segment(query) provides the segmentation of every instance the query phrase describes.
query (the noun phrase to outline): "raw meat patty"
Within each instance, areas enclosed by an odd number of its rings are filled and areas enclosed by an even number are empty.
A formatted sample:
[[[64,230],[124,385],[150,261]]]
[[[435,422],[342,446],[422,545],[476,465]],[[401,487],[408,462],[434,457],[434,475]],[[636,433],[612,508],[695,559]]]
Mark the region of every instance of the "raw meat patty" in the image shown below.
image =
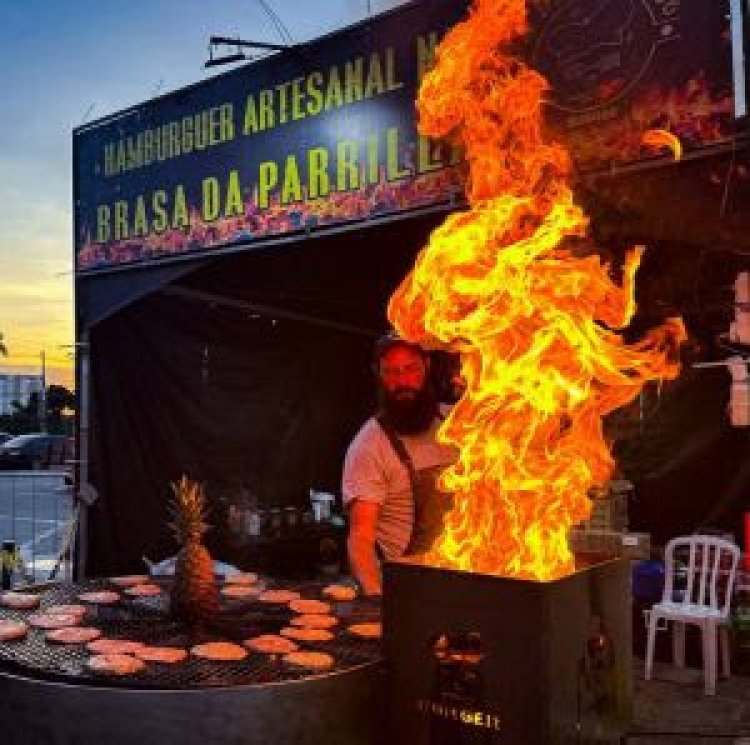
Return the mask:
[[[155,596],[161,594],[161,589],[157,584],[147,582],[147,583],[138,584],[127,587],[123,590],[124,594],[135,597],[142,597]]]
[[[289,607],[292,611],[303,614],[330,614],[331,610],[331,604],[322,601],[306,599],[297,599],[289,602]]]
[[[31,616],[28,621],[33,627],[43,629],[57,629],[80,625],[82,618],[81,614],[75,613],[50,613],[42,612]]]
[[[226,584],[252,585],[258,582],[258,575],[250,572],[236,572],[225,576],[224,580]]]
[[[78,598],[82,601],[87,603],[108,605],[106,604],[114,604],[120,600],[120,594],[116,592],[103,590],[105,591],[97,591],[85,592],[78,595]]]
[[[0,642],[15,641],[24,639],[26,637],[28,630],[28,626],[25,622],[6,619],[0,619]]]
[[[143,643],[124,639],[109,639],[101,638],[87,644],[87,650],[93,653],[107,655],[111,654],[120,655],[131,655],[145,646]]]
[[[243,644],[255,651],[270,654],[286,654],[295,651],[299,649],[298,645],[286,638],[279,636],[270,634],[266,634],[245,640]]]
[[[329,654],[318,652],[298,651],[287,654],[283,658],[284,661],[293,665],[317,670],[331,668],[334,663],[334,658]]]
[[[127,575],[125,576],[113,577],[109,580],[114,584],[120,587],[128,587],[149,582],[150,578],[149,575]]]
[[[364,622],[362,623],[354,624],[348,627],[348,631],[360,637],[369,639],[380,638],[382,637],[382,624],[379,622]]]
[[[290,622],[292,626],[316,629],[329,629],[338,624],[338,619],[330,615],[300,615],[292,618]]]
[[[63,628],[55,629],[48,632],[45,637],[48,642],[61,644],[86,644],[93,641],[101,636],[101,630],[91,627],[65,627]]]
[[[40,596],[35,594],[10,591],[0,593],[0,605],[17,610],[27,610],[36,609],[40,603]]]
[[[196,656],[211,660],[230,661],[236,661],[244,659],[247,655],[247,650],[236,644],[228,642],[210,642],[203,644],[197,645],[191,648],[191,653]]]
[[[134,655],[139,659],[148,662],[155,662],[167,664],[175,664],[183,661],[187,658],[187,654],[186,650],[180,648],[172,647],[144,646],[134,651]]]
[[[80,616],[84,616],[88,610],[87,606],[80,604],[62,604],[50,606],[42,610],[42,614],[76,614]]]
[[[286,627],[281,629],[280,634],[286,637],[302,641],[311,641],[323,642],[332,640],[334,636],[331,632],[324,629],[291,627]]]
[[[257,597],[262,593],[262,589],[251,585],[235,584],[231,584],[221,588],[221,595],[228,598],[253,598]]]
[[[356,590],[352,587],[347,585],[333,584],[325,587],[322,592],[325,596],[337,601],[350,601],[355,599],[357,594]]]
[[[301,598],[298,592],[286,590],[267,590],[259,595],[258,599],[263,602],[274,603],[288,603],[293,600]]]
[[[86,665],[91,671],[100,674],[118,675],[118,676],[135,674],[143,670],[145,666],[144,662],[132,656],[125,654],[99,654],[91,657],[87,660]]]

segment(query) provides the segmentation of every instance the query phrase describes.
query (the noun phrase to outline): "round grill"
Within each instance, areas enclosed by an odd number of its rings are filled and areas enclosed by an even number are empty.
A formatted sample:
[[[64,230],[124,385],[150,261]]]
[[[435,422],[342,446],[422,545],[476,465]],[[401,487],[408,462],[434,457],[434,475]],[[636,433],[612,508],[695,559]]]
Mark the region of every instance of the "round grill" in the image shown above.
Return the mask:
[[[61,645],[46,643],[44,630],[31,628],[25,641],[0,643],[0,669],[40,679],[105,686],[153,689],[186,689],[227,686],[260,685],[285,682],[338,673],[381,661],[381,648],[379,640],[360,639],[346,630],[350,624],[380,620],[380,604],[365,598],[348,602],[332,602],[333,611],[340,623],[331,630],[335,637],[329,642],[295,641],[302,650],[327,652],[334,658],[334,666],[323,671],[314,672],[286,664],[280,656],[262,654],[249,650],[245,660],[228,662],[207,660],[190,655],[186,661],[172,665],[149,662],[141,673],[121,677],[96,675],[84,665],[90,654],[83,645]],[[131,599],[125,594],[119,603],[112,605],[91,605],[81,624],[99,628],[105,638],[139,641],[149,645],[176,646],[187,649],[196,644],[211,641],[228,641],[240,643],[245,639],[262,634],[277,634],[296,615],[284,605],[263,603],[253,599],[222,600],[222,612],[210,628],[191,634],[186,627],[169,619],[167,612],[168,595],[165,591],[161,596]],[[54,605],[76,603],[78,594],[85,591],[115,589],[107,580],[92,580],[77,584],[57,584],[24,589],[41,595],[41,610]],[[266,583],[266,588],[296,590],[303,598],[320,599],[324,582],[288,583]],[[17,611],[0,607],[0,618],[26,620],[33,611]],[[161,582],[163,589],[168,590],[168,583]]]

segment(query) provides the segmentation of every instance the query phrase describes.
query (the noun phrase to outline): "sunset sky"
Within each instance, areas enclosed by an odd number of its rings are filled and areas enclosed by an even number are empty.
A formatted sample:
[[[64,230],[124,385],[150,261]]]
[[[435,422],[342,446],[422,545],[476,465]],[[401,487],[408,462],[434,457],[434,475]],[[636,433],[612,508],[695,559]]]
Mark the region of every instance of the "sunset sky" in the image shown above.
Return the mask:
[[[0,2],[0,175],[0,329],[10,352],[7,358],[0,357],[0,372],[39,371],[41,351],[45,351],[49,381],[73,386],[71,346],[74,340],[71,175],[71,133],[75,126],[208,76],[201,67],[207,56],[208,37],[213,34],[277,42],[280,38],[260,0],[197,2],[193,0],[134,0],[130,3],[84,0],[28,0],[22,3]],[[403,3],[395,0],[323,0],[300,5],[299,0],[267,0],[297,42],[309,39],[367,16]]]

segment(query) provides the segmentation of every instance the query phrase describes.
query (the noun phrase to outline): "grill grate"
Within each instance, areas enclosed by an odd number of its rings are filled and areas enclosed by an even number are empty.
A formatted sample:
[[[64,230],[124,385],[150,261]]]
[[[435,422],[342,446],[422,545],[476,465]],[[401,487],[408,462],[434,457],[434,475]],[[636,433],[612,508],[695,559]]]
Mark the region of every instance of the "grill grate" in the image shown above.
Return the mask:
[[[25,641],[0,643],[0,670],[46,680],[132,688],[177,689],[279,683],[338,673],[357,667],[380,662],[382,655],[379,641],[361,639],[347,632],[346,627],[352,623],[380,620],[380,606],[364,597],[350,602],[332,603],[340,624],[333,629],[334,639],[328,642],[297,642],[301,649],[327,652],[335,658],[334,666],[318,674],[290,666],[282,661],[280,656],[271,656],[249,651],[245,660],[234,662],[212,661],[189,656],[185,662],[174,665],[147,663],[144,671],[123,678],[94,675],[84,665],[90,655],[83,645],[55,645],[45,642],[45,630],[31,628]],[[255,600],[222,601],[222,611],[216,623],[200,634],[191,635],[185,627],[169,619],[166,612],[167,598],[162,596],[131,599],[124,595],[119,604],[108,606],[91,606],[82,624],[98,627],[106,638],[135,640],[154,645],[188,648],[198,643],[221,640],[239,643],[244,639],[264,633],[278,633],[295,614],[284,606],[261,603]],[[80,592],[114,588],[105,580],[91,580],[77,584],[55,584],[28,589],[41,594],[41,611],[53,605],[81,602],[76,599]],[[272,588],[297,590],[305,598],[320,598],[324,582],[291,583],[267,582]],[[0,608],[0,618],[26,620],[31,613]]]

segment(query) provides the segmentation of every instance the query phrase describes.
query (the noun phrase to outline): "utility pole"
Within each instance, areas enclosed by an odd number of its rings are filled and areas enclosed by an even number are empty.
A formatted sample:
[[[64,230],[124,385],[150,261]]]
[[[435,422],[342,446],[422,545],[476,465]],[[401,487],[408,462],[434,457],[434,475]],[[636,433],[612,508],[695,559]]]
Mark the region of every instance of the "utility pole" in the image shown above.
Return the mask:
[[[40,353],[41,361],[41,389],[38,401],[38,412],[41,432],[46,433],[47,429],[46,393],[46,367],[45,352],[43,349]]]

